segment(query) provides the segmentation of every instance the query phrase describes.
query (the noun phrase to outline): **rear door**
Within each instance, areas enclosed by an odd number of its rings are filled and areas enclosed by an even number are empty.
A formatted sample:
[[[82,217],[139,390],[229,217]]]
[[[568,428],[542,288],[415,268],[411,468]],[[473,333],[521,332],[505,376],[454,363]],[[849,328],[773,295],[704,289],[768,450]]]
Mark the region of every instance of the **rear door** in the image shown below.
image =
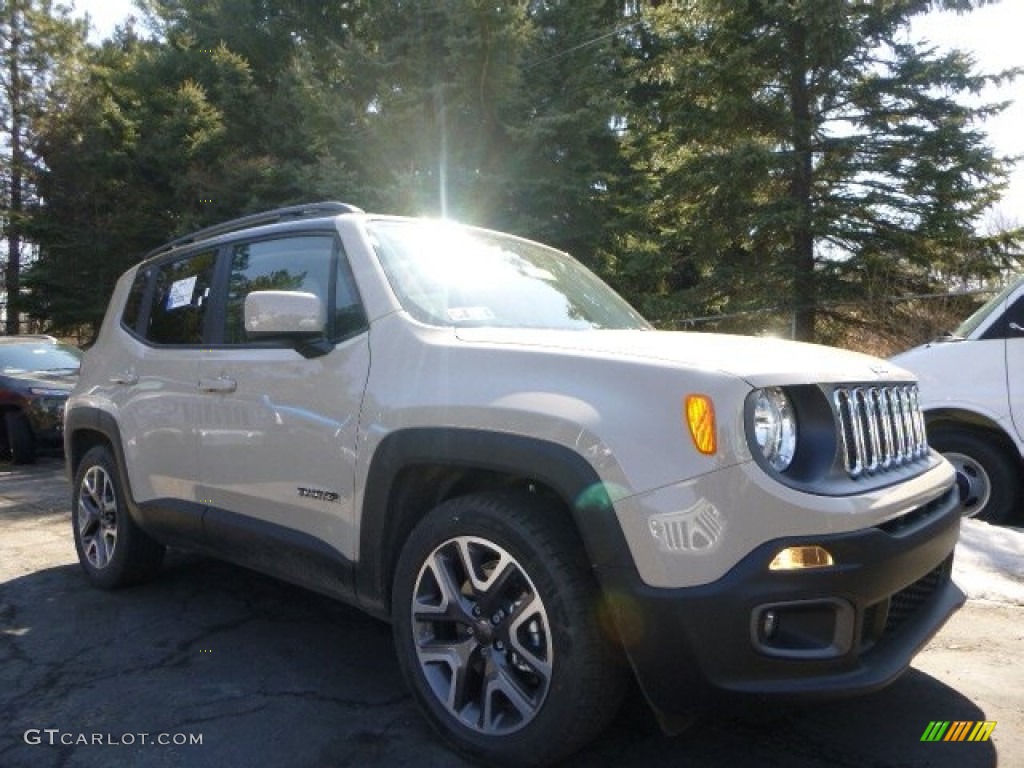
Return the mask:
[[[137,276],[124,322],[132,333],[125,336],[125,343],[106,349],[111,401],[115,402],[133,497],[140,503],[150,526],[169,535],[200,538],[202,508],[197,491],[199,476],[198,435],[195,427],[200,403],[197,382],[200,361],[205,353],[203,342],[216,261],[216,250],[205,250],[148,266]]]
[[[315,233],[233,243],[228,249],[222,281],[226,288],[213,343],[199,362],[199,383],[203,399],[198,426],[201,497],[208,506],[205,519],[206,535],[226,554],[255,567],[302,583],[332,588],[348,580],[356,543],[353,525],[353,491],[359,410],[370,364],[365,318],[341,245],[332,233]],[[316,294],[328,309],[326,334],[335,346],[327,355],[305,358],[291,344],[250,340],[245,333],[243,310],[246,294],[258,290],[304,291]]]

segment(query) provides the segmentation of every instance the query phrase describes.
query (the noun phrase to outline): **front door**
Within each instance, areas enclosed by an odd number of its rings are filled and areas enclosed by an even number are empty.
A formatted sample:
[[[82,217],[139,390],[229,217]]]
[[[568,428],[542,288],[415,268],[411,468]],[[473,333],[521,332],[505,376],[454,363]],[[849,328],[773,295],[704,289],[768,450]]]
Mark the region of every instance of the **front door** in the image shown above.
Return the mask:
[[[1001,335],[1005,338],[1006,374],[1006,390],[1008,394],[1008,403],[1014,426],[1019,436],[1024,436],[1024,284],[1008,298],[1003,320],[999,325]]]
[[[200,362],[199,385],[205,395],[199,421],[200,496],[208,506],[205,519],[207,535],[229,555],[252,566],[312,586],[333,588],[348,580],[357,542],[352,514],[357,430],[361,401],[369,369],[368,336],[351,275],[337,239],[328,233],[239,243],[230,249],[222,332]],[[289,290],[315,293],[328,309],[326,333],[336,343],[332,352],[308,359],[290,345],[248,340],[243,315],[245,295],[254,290]]]

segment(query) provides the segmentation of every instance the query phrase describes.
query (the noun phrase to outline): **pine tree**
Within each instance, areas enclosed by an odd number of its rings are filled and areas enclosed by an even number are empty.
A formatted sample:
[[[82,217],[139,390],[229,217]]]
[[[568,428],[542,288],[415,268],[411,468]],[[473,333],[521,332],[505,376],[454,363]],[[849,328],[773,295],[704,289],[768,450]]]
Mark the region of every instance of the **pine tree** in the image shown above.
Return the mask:
[[[16,334],[20,331],[23,255],[25,219],[35,199],[35,179],[39,166],[32,150],[35,121],[48,109],[57,105],[52,87],[55,72],[60,68],[71,68],[85,37],[84,23],[70,20],[67,10],[46,0],[2,0],[0,4],[0,97],[0,169],[2,176],[0,187],[0,223],[3,227],[6,252],[3,280],[6,303],[5,334]]]
[[[354,97],[362,109],[361,130],[354,138],[364,150],[359,172],[369,188],[371,179],[376,181],[368,206],[408,214],[445,215],[472,222],[493,224],[504,206],[503,197],[511,154],[511,129],[517,119],[509,107],[518,94],[519,67],[529,30],[524,3],[493,4],[477,0],[425,0],[413,4],[392,0],[372,4],[355,27],[355,42],[343,61],[351,75]]]
[[[981,119],[1002,109],[1001,105],[966,106],[962,98],[1011,73],[978,75],[970,58],[958,53],[942,53],[908,39],[908,21],[933,5],[922,0],[855,2],[848,0],[690,0],[648,7],[649,29],[636,65],[638,83],[630,116],[629,147],[636,172],[648,180],[644,225],[655,234],[652,242],[626,247],[623,260],[653,261],[653,276],[644,287],[661,299],[651,304],[671,323],[689,314],[715,314],[776,305],[792,313],[794,335],[804,340],[819,337],[823,305],[863,297],[865,272],[876,275],[883,264],[889,291],[933,280],[969,252],[1001,247],[974,234],[977,216],[998,197],[1006,181],[1007,161],[994,155],[979,127]]]
[[[97,328],[117,276],[150,249],[173,235],[220,217],[252,191],[239,181],[260,172],[245,164],[229,165],[237,159],[224,114],[233,105],[244,105],[253,88],[245,62],[222,48],[201,56],[152,41],[140,40],[130,29],[91,53],[83,70],[70,74],[61,82],[69,95],[64,109],[48,113],[39,123],[36,151],[46,165],[38,184],[44,205],[31,220],[32,234],[40,249],[39,259],[25,276],[32,293],[25,299],[32,314],[47,321],[51,330],[65,332]],[[224,202],[212,190],[221,179],[233,175],[236,183],[223,182],[236,198]]]
[[[627,170],[622,158],[616,126],[624,112],[625,76],[622,66],[622,50],[637,20],[624,14],[623,3],[612,0],[544,0],[530,4],[531,34],[521,68],[521,85],[513,112],[518,118],[512,132],[514,161],[506,195],[507,209],[499,225],[568,250],[581,259],[593,263],[607,243],[608,232],[614,216],[612,189]]]
[[[160,34],[145,39],[130,27],[90,52],[80,72],[70,73],[61,83],[70,95],[66,109],[50,112],[39,121],[38,152],[46,164],[40,182],[45,204],[32,221],[41,256],[25,278],[31,289],[28,310],[55,331],[92,333],[97,328],[117,276],[148,250],[174,236],[236,215],[331,195],[346,184],[345,158],[331,155],[338,146],[338,99],[317,86],[329,59],[310,44],[300,44],[302,31],[316,19],[297,19],[280,9],[288,5],[238,1],[217,3],[151,3],[151,22]]]

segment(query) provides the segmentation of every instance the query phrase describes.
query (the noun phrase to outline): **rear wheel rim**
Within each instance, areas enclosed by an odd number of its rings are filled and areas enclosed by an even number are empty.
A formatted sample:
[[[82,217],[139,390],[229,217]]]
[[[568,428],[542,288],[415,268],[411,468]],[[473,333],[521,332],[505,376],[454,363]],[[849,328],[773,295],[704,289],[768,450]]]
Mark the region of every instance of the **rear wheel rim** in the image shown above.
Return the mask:
[[[942,455],[952,464],[956,472],[956,481],[960,497],[962,515],[971,518],[978,516],[983,511],[990,501],[992,493],[991,481],[988,473],[982,465],[973,457],[957,452],[947,452]]]
[[[108,566],[114,556],[117,540],[117,501],[113,480],[104,467],[97,465],[87,470],[81,481],[77,509],[77,524],[84,556],[91,566],[99,570]]]
[[[513,733],[531,723],[542,708],[549,689],[553,666],[553,646],[547,608],[524,568],[507,550],[485,539],[467,536],[450,539],[431,551],[418,573],[411,606],[412,634],[421,674],[434,696],[450,716],[475,732],[491,736]]]

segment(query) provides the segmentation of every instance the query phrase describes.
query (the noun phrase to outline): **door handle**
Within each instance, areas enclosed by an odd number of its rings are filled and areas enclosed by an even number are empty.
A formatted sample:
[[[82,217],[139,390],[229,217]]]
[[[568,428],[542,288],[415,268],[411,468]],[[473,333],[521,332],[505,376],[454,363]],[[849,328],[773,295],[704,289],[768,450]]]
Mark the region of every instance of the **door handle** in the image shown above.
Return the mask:
[[[110,378],[109,381],[114,384],[131,386],[137,384],[139,380],[139,378],[137,374],[131,371],[126,371],[115,375]]]
[[[220,376],[216,378],[200,378],[199,383],[200,391],[216,393],[227,393],[234,392],[237,388],[237,383],[235,380],[225,376]]]

